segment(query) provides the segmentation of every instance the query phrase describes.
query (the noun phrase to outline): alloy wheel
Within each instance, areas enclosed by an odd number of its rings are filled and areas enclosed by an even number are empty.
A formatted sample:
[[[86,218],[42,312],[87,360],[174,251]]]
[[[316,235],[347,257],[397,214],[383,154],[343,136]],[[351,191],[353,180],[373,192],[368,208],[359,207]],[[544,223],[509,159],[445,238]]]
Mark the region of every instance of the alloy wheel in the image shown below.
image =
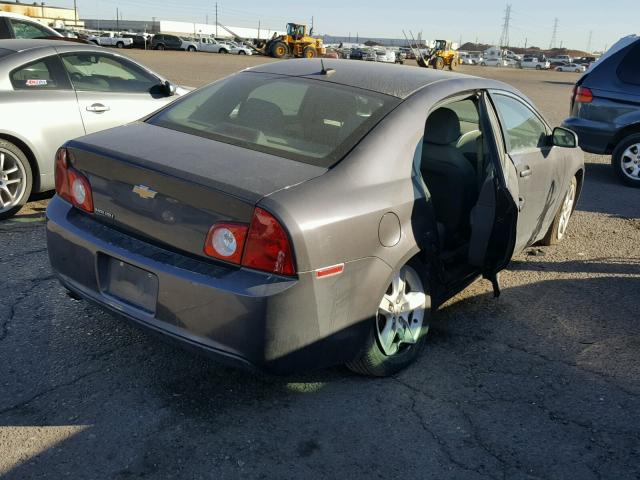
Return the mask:
[[[635,181],[640,181],[640,143],[635,143],[637,144],[630,145],[624,152],[621,157],[621,167],[622,171],[626,176]]]
[[[572,181],[567,192],[563,201],[559,222],[558,226],[557,235],[558,240],[561,240],[564,236],[567,230],[568,224],[572,213],[575,200],[576,190],[576,182]]]
[[[26,173],[24,167],[19,159],[14,154],[7,150],[0,148],[0,213],[7,211],[16,206],[19,202],[24,194],[26,186]]]
[[[408,348],[419,340],[423,324],[427,297],[421,280],[417,272],[410,265],[404,265],[394,276],[379,306],[376,319],[376,332],[378,341],[384,354],[388,356],[394,355]]]

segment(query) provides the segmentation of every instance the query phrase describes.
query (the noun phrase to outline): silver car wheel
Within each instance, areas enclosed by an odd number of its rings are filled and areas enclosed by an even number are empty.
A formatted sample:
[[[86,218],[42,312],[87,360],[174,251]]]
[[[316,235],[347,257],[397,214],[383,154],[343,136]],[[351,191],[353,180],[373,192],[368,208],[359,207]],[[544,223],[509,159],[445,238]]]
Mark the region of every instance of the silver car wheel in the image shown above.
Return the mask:
[[[22,162],[11,152],[5,149],[0,148],[0,213],[5,212],[18,205],[26,189],[26,173]]]
[[[394,355],[405,347],[415,344],[420,337],[425,313],[425,308],[427,297],[421,280],[418,274],[411,266],[405,265],[394,276],[388,288],[379,305],[376,321],[376,333],[382,351],[388,356]]]
[[[624,174],[631,179],[635,181],[640,180],[640,142],[629,146],[624,152],[621,157],[621,167]]]
[[[576,190],[576,183],[572,181],[566,194],[563,203],[558,226],[557,235],[557,240],[562,240],[566,232],[573,209],[574,204],[575,200]]]

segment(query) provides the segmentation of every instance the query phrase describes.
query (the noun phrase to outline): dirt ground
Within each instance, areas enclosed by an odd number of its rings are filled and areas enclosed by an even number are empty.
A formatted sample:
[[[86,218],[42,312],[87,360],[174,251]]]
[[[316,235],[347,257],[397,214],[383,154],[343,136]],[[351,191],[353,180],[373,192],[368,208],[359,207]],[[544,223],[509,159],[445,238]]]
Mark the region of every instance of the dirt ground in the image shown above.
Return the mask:
[[[487,282],[478,282],[446,304],[435,316],[427,348],[414,366],[389,379],[360,378],[342,367],[290,377],[271,377],[226,368],[184,351],[121,322],[90,304],[68,298],[50,271],[44,239],[46,196],[29,204],[15,219],[0,224],[0,292],[0,477],[13,479],[44,478],[130,479],[135,478],[303,478],[566,479],[640,479],[640,313],[640,191],[620,185],[611,170],[608,158],[588,154],[585,188],[565,241],[557,247],[529,249],[514,259],[502,277],[504,288],[501,298],[493,299]],[[129,55],[178,83],[195,87],[269,59],[200,53],[127,51]],[[466,66],[462,72],[502,80],[519,88],[536,103],[552,124],[558,124],[567,114],[575,74]]]

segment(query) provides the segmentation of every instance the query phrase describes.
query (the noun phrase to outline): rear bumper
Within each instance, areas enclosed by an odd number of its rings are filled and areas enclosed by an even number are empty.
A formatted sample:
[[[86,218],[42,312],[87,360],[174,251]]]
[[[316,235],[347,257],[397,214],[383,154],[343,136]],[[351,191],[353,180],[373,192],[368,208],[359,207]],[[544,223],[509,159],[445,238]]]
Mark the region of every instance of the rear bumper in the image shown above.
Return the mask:
[[[345,300],[351,293],[358,302],[358,294],[350,289],[371,293],[374,278],[381,284],[390,272],[383,262],[372,258],[349,263],[342,275],[319,280],[310,273],[303,273],[294,279],[266,274],[246,269],[224,267],[158,247],[113,229],[78,211],[56,196],[51,201],[47,210],[47,241],[51,265],[63,285],[71,291],[132,322],[228,364],[284,373],[333,365],[353,359],[363,344],[371,324]],[[124,262],[154,274],[158,278],[157,298],[154,311],[146,310],[112,295],[105,288],[103,265],[106,258]]]
[[[596,154],[611,154],[611,145],[616,132],[614,127],[606,123],[588,120],[577,117],[569,117],[563,121],[562,126],[573,131],[578,135],[579,145],[584,151]]]

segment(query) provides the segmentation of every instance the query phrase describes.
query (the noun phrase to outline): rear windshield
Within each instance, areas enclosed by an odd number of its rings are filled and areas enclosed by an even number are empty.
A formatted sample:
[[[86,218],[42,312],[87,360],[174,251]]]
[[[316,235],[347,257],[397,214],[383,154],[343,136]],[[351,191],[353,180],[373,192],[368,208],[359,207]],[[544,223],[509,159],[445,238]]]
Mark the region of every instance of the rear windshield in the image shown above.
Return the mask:
[[[400,102],[398,98],[315,80],[246,72],[239,74],[203,88],[179,100],[149,119],[148,123],[223,142],[323,167],[329,167],[338,161],[382,118]]]

